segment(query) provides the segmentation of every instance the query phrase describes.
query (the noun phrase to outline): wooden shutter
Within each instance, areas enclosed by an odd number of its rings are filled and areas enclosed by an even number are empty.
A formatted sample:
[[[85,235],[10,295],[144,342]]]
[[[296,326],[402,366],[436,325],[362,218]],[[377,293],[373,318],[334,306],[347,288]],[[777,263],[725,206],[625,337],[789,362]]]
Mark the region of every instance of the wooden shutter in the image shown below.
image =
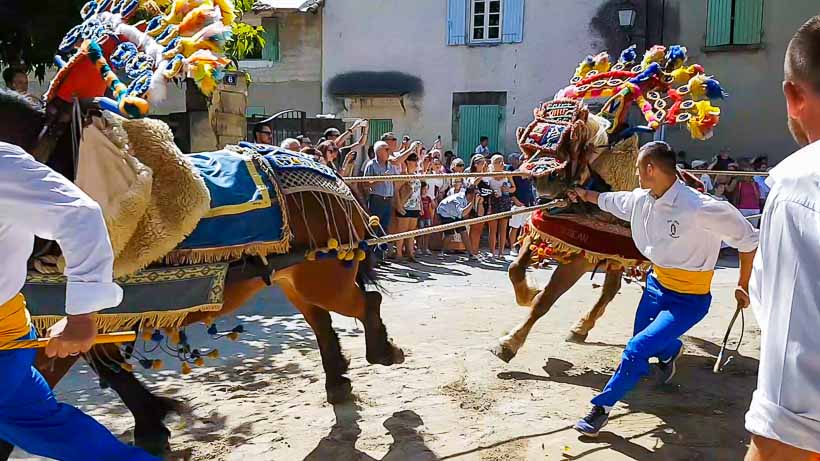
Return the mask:
[[[489,148],[491,152],[495,152],[502,143],[499,134],[499,127],[502,114],[502,107],[495,105],[463,105],[459,107],[459,119],[458,150],[459,156],[467,162],[469,161],[479,143],[481,135],[489,138]]]
[[[503,43],[519,43],[523,41],[524,15],[524,6],[525,0],[504,0],[502,9],[503,13],[502,25],[503,25],[502,39]]]
[[[732,0],[708,0],[707,36],[706,41],[706,46],[719,46],[731,44],[732,24]]]
[[[375,142],[379,141],[382,135],[389,132],[393,131],[393,123],[392,119],[372,119],[368,121],[368,144],[372,146]]]
[[[280,58],[279,35],[279,27],[278,18],[263,18],[262,25],[264,29],[265,45],[262,52],[262,59],[274,62],[279,62]]]
[[[448,0],[447,23],[448,45],[466,45],[466,40],[467,2],[471,0]]]
[[[733,35],[732,44],[757,44],[761,43],[763,18],[763,0],[735,0]]]

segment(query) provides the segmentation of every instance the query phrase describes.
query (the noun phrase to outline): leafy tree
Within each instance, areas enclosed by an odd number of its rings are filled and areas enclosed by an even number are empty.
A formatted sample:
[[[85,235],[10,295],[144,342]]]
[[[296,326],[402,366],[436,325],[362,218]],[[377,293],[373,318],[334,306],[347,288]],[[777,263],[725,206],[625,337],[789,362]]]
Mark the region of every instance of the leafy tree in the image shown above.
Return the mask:
[[[231,39],[226,46],[226,55],[236,61],[252,56],[260,54],[265,45],[264,30],[263,26],[252,26],[241,22],[242,15],[252,10],[255,0],[235,0],[235,7],[238,19],[233,28],[233,34]]]

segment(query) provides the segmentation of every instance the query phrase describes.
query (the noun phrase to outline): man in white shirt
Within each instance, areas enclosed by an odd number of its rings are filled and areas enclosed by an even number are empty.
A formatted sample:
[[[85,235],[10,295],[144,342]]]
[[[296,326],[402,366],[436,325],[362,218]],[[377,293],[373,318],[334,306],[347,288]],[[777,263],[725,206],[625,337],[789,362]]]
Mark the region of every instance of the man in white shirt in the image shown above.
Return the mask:
[[[755,260],[751,286],[752,306],[761,329],[761,346],[758,382],[746,419],[746,429],[753,434],[746,461],[820,461],[820,320],[820,279],[817,272],[820,267],[820,16],[816,16],[801,27],[792,40],[786,53],[784,90],[790,129],[795,139],[803,148],[783,161],[771,171],[767,183],[771,188],[761,222],[760,249]]]
[[[113,254],[101,210],[96,203],[69,181],[37,161],[18,146],[0,141],[0,252],[4,260],[0,275],[0,342],[34,338],[35,334],[20,291],[25,283],[28,259],[32,251],[35,235],[58,242],[66,261],[66,318],[49,331],[50,340],[46,351],[48,355],[61,357],[88,351],[95,341],[97,327],[94,315],[97,311],[120,304],[123,292],[112,280]],[[33,365],[35,351],[25,350],[0,351],[0,437],[32,454],[65,461],[106,461],[117,460],[140,461],[159,460],[140,449],[123,444],[101,425],[74,407],[57,402],[49,386]]]
[[[679,338],[706,316],[711,303],[711,283],[722,240],[740,251],[740,273],[736,295],[739,306],[745,308],[749,305],[748,286],[755,251],[758,244],[758,233],[733,206],[698,192],[678,180],[675,152],[665,142],[652,142],[641,147],[636,166],[641,188],[630,192],[601,193],[580,189],[573,191],[578,198],[598,205],[600,209],[630,222],[635,245],[653,265],[652,273],[648,276],[646,288],[636,313],[634,335],[625,348],[620,366],[601,393],[592,400],[593,407],[588,415],[576,423],[575,429],[586,436],[596,436],[607,423],[610,409],[630,391],[649,370],[649,358],[659,359],[660,382],[669,383],[675,373],[676,361],[683,353],[683,344]]]

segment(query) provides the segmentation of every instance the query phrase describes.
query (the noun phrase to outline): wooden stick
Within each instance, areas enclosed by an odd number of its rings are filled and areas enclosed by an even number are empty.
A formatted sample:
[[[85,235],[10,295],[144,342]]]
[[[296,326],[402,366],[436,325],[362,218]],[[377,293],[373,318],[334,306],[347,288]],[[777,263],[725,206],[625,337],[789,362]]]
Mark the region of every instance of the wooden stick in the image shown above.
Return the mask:
[[[448,173],[391,175],[379,176],[364,176],[342,177],[343,181],[347,183],[378,182],[394,182],[407,181],[417,179],[446,179],[469,178],[480,178],[487,177],[492,178],[521,176],[524,177],[533,175],[531,171],[518,171],[491,172],[479,173]],[[701,170],[680,170],[692,174],[705,174],[719,176],[761,176],[766,177],[770,174],[767,172],[743,171],[723,171]]]
[[[34,340],[21,340],[4,343],[0,343],[0,350],[35,349],[45,348],[49,342],[49,338],[39,338]],[[94,345],[101,344],[124,343],[132,342],[136,340],[136,333],[132,331],[128,332],[120,332],[104,334],[100,334],[96,337]]]

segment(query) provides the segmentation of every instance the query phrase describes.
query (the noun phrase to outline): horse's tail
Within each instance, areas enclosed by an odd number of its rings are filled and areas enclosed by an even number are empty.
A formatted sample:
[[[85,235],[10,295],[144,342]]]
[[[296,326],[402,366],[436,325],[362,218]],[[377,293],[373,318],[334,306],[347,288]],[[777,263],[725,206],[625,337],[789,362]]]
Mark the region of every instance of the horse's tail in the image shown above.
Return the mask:
[[[375,271],[376,263],[376,258],[371,250],[367,250],[367,256],[358,266],[356,277],[357,284],[364,290],[369,286],[373,287],[377,290],[381,291],[381,287],[377,279],[378,277]]]

